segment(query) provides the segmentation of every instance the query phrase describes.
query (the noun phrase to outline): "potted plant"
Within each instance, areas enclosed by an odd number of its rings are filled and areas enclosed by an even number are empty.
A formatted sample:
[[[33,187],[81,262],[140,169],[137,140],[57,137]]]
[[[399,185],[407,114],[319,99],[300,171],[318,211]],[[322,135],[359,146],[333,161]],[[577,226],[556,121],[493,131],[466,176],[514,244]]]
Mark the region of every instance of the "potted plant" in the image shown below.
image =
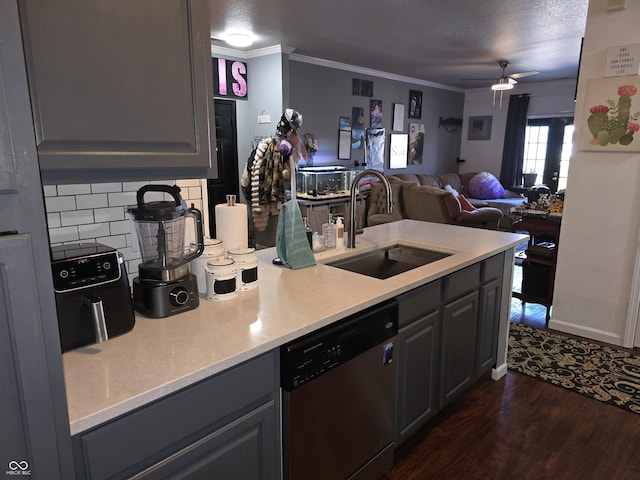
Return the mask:
[[[534,171],[530,171],[522,174],[523,182],[523,186],[526,187],[530,187],[534,185],[536,181],[537,177],[537,172],[536,174]]]

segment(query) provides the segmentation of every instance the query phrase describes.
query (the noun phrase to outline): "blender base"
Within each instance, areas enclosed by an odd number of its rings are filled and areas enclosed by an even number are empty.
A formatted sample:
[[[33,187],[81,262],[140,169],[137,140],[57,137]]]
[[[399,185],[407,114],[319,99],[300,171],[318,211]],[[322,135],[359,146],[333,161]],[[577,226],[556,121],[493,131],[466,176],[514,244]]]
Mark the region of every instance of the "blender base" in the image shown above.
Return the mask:
[[[194,309],[199,306],[199,301],[197,281],[195,275],[191,274],[180,280],[169,283],[161,283],[141,281],[139,277],[134,278],[133,283],[133,303],[135,310],[148,317],[155,318],[162,318]]]

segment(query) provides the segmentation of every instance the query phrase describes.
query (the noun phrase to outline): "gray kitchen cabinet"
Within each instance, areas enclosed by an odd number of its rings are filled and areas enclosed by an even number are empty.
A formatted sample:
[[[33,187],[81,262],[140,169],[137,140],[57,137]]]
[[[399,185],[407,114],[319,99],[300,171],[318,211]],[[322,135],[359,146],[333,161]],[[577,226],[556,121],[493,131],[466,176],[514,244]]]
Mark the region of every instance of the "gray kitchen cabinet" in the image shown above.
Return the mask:
[[[502,287],[504,252],[485,260],[482,264],[477,342],[476,349],[476,378],[489,371],[494,367],[496,357]]]
[[[475,379],[475,360],[479,294],[477,290],[447,304],[443,307],[442,322],[441,381],[440,402],[442,407],[448,404],[470,386]]]
[[[396,447],[407,439],[438,412],[438,378],[440,331],[440,281],[436,281],[397,297],[399,302],[399,328],[396,353],[397,358],[396,365],[396,404],[394,434],[394,443]]]
[[[281,459],[279,426],[280,422],[279,384],[276,353],[270,352],[225,371],[215,376],[101,426],[75,436],[73,440],[76,463],[76,474],[79,479],[133,478],[146,480],[172,478],[190,479],[209,478],[242,479],[263,479],[280,478]]]
[[[478,377],[487,372],[495,365],[501,300],[504,257],[502,253],[453,273],[441,279],[398,296],[399,306],[399,328],[396,358],[397,377],[395,426],[394,443],[396,448],[401,444],[470,386]]]
[[[0,1],[0,200],[2,207],[0,218],[0,333],[0,404],[2,423],[0,430],[0,465],[7,478],[15,477],[50,480],[73,480],[72,451],[64,383],[44,206],[23,53],[17,0]]]
[[[208,0],[152,0],[93,2],[82,0],[19,0],[20,14],[39,159],[44,183],[87,181],[121,180],[125,169],[127,179],[188,178],[205,175],[217,157],[210,152],[215,146],[214,113],[208,5]]]

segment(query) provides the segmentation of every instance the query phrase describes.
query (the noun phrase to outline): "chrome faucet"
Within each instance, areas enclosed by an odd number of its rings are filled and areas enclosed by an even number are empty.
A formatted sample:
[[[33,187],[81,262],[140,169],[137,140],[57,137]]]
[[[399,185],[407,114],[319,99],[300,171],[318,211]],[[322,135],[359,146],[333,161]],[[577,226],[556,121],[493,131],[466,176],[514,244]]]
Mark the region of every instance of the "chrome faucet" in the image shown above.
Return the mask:
[[[386,198],[387,202],[386,207],[387,213],[392,213],[392,195],[391,186],[387,178],[377,170],[370,169],[366,169],[359,172],[354,179],[351,185],[350,198],[350,211],[349,226],[347,238],[346,248],[355,248],[356,240],[356,197],[358,190],[358,184],[362,177],[369,174],[374,175],[379,178],[385,187],[386,193]]]

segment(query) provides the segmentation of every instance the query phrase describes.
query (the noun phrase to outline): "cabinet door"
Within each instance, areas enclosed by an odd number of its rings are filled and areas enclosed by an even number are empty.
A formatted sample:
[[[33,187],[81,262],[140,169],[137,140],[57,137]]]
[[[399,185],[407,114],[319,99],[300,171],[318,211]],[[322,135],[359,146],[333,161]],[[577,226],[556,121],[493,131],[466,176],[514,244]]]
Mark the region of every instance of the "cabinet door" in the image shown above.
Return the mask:
[[[479,292],[477,290],[444,306],[442,320],[441,388],[441,408],[449,403],[463,391],[470,386],[475,377],[476,333],[477,328]]]
[[[394,441],[396,447],[434,416],[438,409],[438,401],[437,386],[439,343],[440,343],[439,326],[440,310],[436,310],[429,314],[400,329],[398,336],[397,359],[396,406]]]
[[[44,180],[50,173],[54,180],[69,178],[80,168],[84,178],[108,177],[109,172],[142,169],[146,177],[165,174],[161,169],[180,167],[184,169],[209,168],[213,131],[208,122],[213,116],[213,103],[208,4],[207,0],[112,0],[105,2],[78,0],[20,0],[20,10],[36,132],[36,141]]]
[[[501,290],[502,284],[501,279],[497,279],[483,285],[480,289],[480,308],[478,322],[477,345],[476,372],[476,378],[488,371],[493,367],[496,359],[498,328],[500,317]]]
[[[278,452],[276,438],[278,438],[276,424],[276,406],[273,400],[228,425],[206,436],[200,440],[135,476],[131,479],[158,480],[162,479],[183,480],[216,479],[235,480],[255,480],[280,478],[280,471],[276,460]]]

